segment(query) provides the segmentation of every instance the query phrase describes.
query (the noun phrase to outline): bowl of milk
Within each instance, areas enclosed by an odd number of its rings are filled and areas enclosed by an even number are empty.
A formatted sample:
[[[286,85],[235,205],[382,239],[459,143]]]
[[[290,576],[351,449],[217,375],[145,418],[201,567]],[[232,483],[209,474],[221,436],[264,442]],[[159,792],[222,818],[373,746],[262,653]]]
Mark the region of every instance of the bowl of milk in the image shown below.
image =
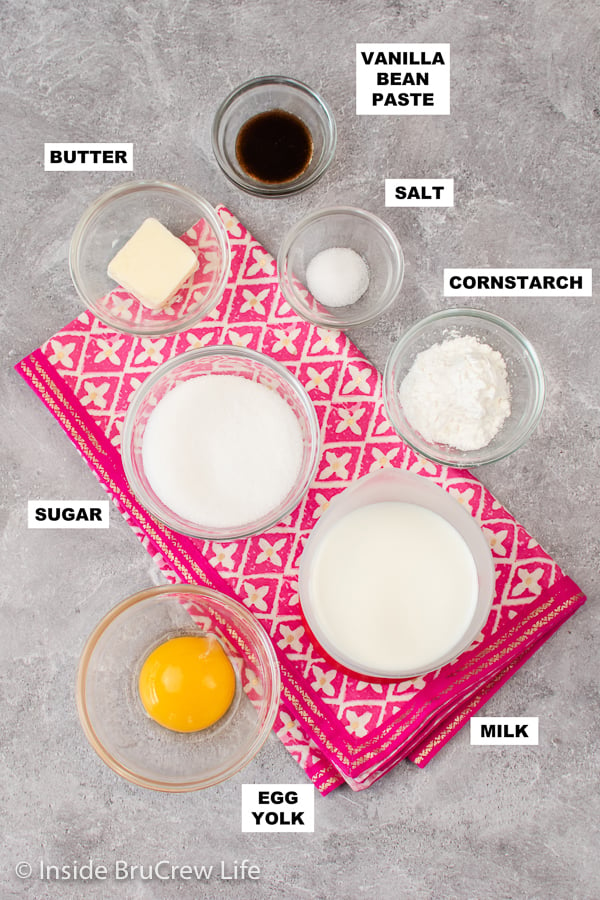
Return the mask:
[[[398,679],[412,677],[436,670],[456,658],[472,644],[487,621],[494,595],[495,573],[490,548],[478,524],[452,496],[430,479],[390,467],[363,478],[335,497],[306,542],[300,562],[299,591],[302,610],[312,635],[328,656],[352,672],[369,677]]]

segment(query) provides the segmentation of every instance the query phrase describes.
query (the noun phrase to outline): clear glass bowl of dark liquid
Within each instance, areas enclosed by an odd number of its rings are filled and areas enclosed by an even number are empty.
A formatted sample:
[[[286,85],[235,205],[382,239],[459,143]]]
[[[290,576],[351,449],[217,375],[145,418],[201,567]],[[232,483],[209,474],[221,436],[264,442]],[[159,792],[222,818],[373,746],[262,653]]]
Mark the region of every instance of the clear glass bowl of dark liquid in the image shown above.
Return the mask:
[[[242,190],[261,196],[283,196],[301,191],[313,184],[325,172],[333,157],[336,145],[336,127],[332,112],[322,98],[305,84],[282,76],[266,76],[246,82],[229,95],[219,108],[214,119],[212,135],[213,150],[218,163],[225,175]]]

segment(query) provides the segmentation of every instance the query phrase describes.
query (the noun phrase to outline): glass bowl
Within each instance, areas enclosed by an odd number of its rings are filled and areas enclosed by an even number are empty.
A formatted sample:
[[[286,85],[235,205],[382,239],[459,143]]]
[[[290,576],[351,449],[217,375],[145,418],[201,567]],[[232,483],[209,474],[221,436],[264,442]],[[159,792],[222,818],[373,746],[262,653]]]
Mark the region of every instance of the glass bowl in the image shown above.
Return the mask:
[[[229,541],[265,531],[288,515],[300,502],[315,475],[320,453],[320,432],[316,412],[306,390],[291,373],[280,363],[248,348],[228,346],[191,350],[164,363],[155,370],[133,394],[123,427],[122,456],[125,472],[133,491],[144,506],[158,519],[174,530],[202,540]],[[144,434],[150,417],[156,406],[169,392],[182,383],[206,375],[231,375],[257,382],[278,394],[292,411],[298,423],[302,438],[302,457],[295,483],[277,505],[255,519],[236,526],[220,526],[194,521],[175,512],[166,505],[154,491],[144,470],[143,449]],[[223,487],[224,497],[231,487]]]
[[[215,211],[206,200],[185,188],[160,181],[140,182],[121,184],[105,193],[90,205],[76,226],[70,245],[69,262],[72,280],[81,299],[103,323],[121,332],[143,336],[154,336],[178,332],[189,328],[209,314],[222,296],[229,272],[230,248],[226,231]],[[175,236],[180,237],[197,223],[201,223],[195,231],[195,247],[200,264],[189,290],[183,288],[173,301],[163,309],[153,310],[146,307],[121,288],[106,274],[109,262],[136,231],[145,219],[150,217],[156,218]]]
[[[191,791],[212,786],[229,778],[241,769],[256,755],[268,736],[278,709],[280,690],[280,673],[274,649],[262,627],[246,608],[239,603],[209,588],[186,585],[172,585],[145,589],[121,602],[99,622],[84,647],[77,674],[77,707],[85,735],[102,760],[119,775],[138,786],[169,792]],[[142,664],[151,651],[169,638],[204,633],[215,634],[233,665],[236,676],[236,689],[232,704],[221,720],[203,730],[190,733],[175,732],[161,726],[147,715],[139,697],[138,680]]]
[[[391,229],[381,220],[369,212],[351,207],[338,207],[318,210],[310,214],[295,225],[284,238],[279,251],[277,263],[280,288],[289,305],[303,318],[314,324],[330,328],[341,329],[371,321],[385,311],[397,297],[403,281],[404,263],[402,249]],[[330,248],[350,248],[361,256],[369,269],[369,284],[365,293],[354,303],[344,306],[327,306],[317,301],[306,288],[306,270],[311,260],[320,252]]]
[[[393,347],[386,365],[383,382],[383,395],[388,416],[394,428],[403,441],[419,453],[437,463],[467,468],[501,460],[521,447],[536,427],[542,412],[545,394],[544,374],[536,352],[526,337],[510,323],[490,313],[470,308],[459,308],[441,311],[427,317],[410,328]],[[448,445],[428,442],[408,421],[399,398],[399,390],[417,355],[437,343],[459,336],[473,336],[501,354],[506,364],[510,393],[511,412],[496,435],[487,446],[474,450],[460,450]]]
[[[487,621],[493,600],[495,588],[495,574],[491,550],[478,524],[455,498],[429,478],[413,474],[390,466],[359,479],[333,499],[305,543],[299,566],[299,594],[302,611],[310,632],[325,654],[351,673],[373,678],[394,679],[412,678],[438,669],[458,656],[469,647]],[[435,513],[451,525],[464,541],[474,561],[477,580],[477,597],[471,618],[459,639],[441,655],[428,660],[427,664],[416,669],[406,665],[400,655],[393,665],[367,665],[338,647],[330,623],[326,626],[315,600],[316,593],[314,574],[321,550],[332,529],[346,516],[361,507],[390,502],[413,504]],[[372,628],[378,633],[377,618],[381,613],[371,592],[365,599],[359,627],[360,635],[368,635]],[[376,590],[377,558],[364,561],[368,568],[372,591]],[[428,545],[427,551],[434,566],[434,547]],[[402,571],[398,562],[398,591],[402,583]],[[386,629],[393,627],[387,616],[382,620]],[[355,563],[348,560],[350,567]]]
[[[288,195],[304,190],[316,182],[328,168],[334,156],[336,144],[336,129],[334,117],[329,107],[319,95],[303,83],[283,76],[264,76],[247,81],[232,92],[219,107],[214,118],[212,133],[213,150],[218,164],[228,179],[244,191],[263,197],[275,197]],[[310,133],[312,140],[312,156],[306,167],[298,176],[290,180],[272,183],[259,180],[246,172],[239,161],[236,151],[237,138],[243,125],[255,116],[274,110],[281,110],[300,119]]]

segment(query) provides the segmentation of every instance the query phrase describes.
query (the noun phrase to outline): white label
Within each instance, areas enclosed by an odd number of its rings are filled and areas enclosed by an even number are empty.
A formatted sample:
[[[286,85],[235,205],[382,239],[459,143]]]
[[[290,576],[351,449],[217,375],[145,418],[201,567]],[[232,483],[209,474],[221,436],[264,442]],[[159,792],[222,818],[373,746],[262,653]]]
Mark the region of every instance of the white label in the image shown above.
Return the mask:
[[[133,143],[44,143],[44,165],[45,171],[105,171],[110,170],[133,171]]]
[[[29,500],[28,505],[28,527],[34,529],[61,529],[68,528],[107,529],[109,525],[109,512],[110,504],[109,500],[95,501],[57,501]]]
[[[470,721],[471,739],[471,745],[538,745],[539,717],[472,717]]]
[[[560,269],[556,268],[538,269],[510,269],[471,268],[467,269],[444,269],[444,296],[492,296],[496,297],[508,295],[545,297],[554,296],[592,296],[592,269]]]
[[[356,114],[361,115],[448,115],[450,111],[450,44],[413,44],[356,44]]]
[[[385,207],[454,207],[454,179],[385,179]]]
[[[276,784],[242,784],[242,832],[314,832],[314,785]]]

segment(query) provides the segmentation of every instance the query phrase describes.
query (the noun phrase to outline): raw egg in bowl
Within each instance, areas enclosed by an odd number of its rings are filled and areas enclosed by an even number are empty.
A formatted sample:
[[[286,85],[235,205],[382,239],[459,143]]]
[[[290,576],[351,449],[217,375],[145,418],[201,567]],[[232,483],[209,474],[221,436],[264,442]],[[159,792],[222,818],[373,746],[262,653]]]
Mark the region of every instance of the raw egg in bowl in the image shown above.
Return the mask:
[[[278,707],[280,688],[279,669],[275,653],[261,625],[242,604],[212,589],[187,585],[148,588],[121,602],[98,623],[83,649],[77,680],[77,706],[84,733],[102,760],[119,775],[137,785],[162,791],[181,792],[208,787],[230,778],[253,758],[269,735]]]

